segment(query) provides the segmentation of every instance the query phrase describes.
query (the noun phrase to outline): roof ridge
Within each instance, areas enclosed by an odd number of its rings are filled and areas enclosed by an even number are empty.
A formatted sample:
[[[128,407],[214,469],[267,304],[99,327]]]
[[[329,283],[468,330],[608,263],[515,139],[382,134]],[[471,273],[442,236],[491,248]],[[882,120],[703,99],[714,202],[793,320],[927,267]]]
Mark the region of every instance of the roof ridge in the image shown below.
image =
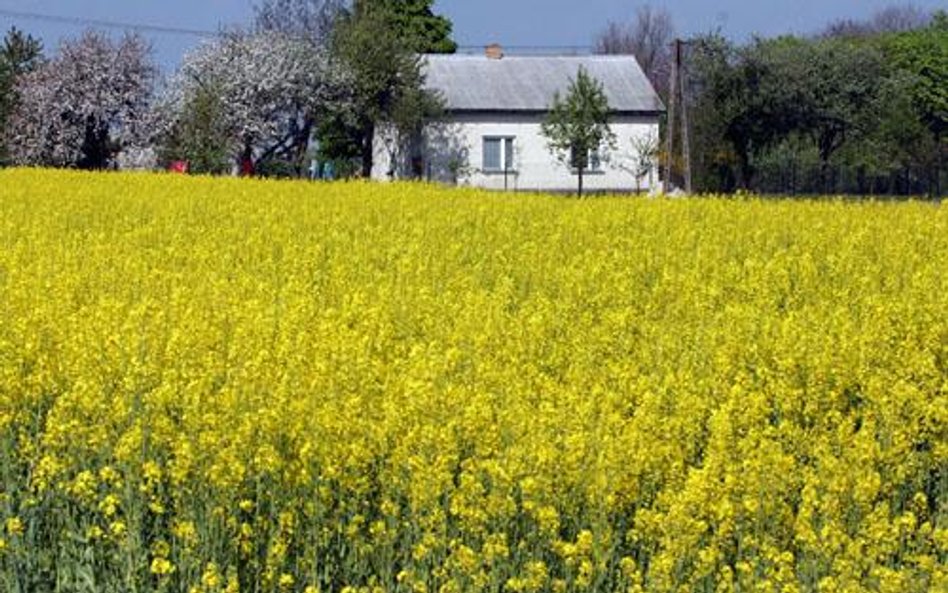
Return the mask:
[[[502,58],[489,58],[483,54],[462,54],[458,53],[452,54],[431,53],[421,54],[424,58],[461,59],[473,59],[477,60],[502,62],[506,60],[517,59],[585,59],[604,60],[627,59],[635,59],[634,54],[597,54],[579,55],[557,54],[532,55],[526,54],[507,54]]]

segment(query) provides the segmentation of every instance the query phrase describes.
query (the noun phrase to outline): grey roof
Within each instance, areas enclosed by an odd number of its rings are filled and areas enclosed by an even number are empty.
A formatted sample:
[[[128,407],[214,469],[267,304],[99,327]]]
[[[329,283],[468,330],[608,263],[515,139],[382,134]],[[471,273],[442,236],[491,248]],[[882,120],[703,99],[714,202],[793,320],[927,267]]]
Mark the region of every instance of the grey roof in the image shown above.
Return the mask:
[[[501,59],[490,59],[482,55],[426,55],[427,87],[440,92],[449,111],[547,111],[555,92],[565,93],[571,80],[575,77],[580,66],[603,85],[610,106],[616,113],[652,113],[664,110],[664,106],[633,56],[506,56]]]

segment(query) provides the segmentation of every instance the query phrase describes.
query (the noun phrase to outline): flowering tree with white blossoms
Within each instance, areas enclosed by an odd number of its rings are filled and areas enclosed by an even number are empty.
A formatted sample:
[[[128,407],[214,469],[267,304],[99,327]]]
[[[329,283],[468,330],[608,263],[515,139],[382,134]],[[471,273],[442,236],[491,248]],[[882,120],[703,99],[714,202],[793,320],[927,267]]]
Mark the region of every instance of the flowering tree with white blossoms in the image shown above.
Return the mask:
[[[88,31],[77,39],[64,41],[56,57],[17,79],[16,91],[20,100],[9,121],[9,147],[13,161],[18,164],[101,169],[111,165],[116,155],[126,148],[144,143],[147,139],[149,107],[158,71],[151,58],[149,45],[138,35],[126,35],[116,43],[100,32]]]
[[[165,133],[172,151],[183,135],[213,133],[226,153],[238,161],[252,162],[255,167],[271,157],[280,156],[299,165],[309,143],[315,115],[327,102],[339,99],[346,89],[346,77],[331,65],[324,50],[297,37],[274,31],[247,32],[237,31],[223,34],[186,56],[182,67],[172,80],[158,108],[163,115]],[[206,115],[215,121],[201,130],[184,128],[196,105],[208,106],[210,98],[215,105],[212,113]]]

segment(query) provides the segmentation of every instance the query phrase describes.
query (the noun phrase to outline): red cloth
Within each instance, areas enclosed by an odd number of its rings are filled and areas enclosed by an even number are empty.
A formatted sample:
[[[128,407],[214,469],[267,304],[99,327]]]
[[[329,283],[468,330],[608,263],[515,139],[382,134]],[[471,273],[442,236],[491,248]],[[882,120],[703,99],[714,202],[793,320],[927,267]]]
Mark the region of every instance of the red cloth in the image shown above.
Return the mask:
[[[241,162],[241,166],[240,168],[242,176],[253,177],[255,172],[254,167],[253,160],[249,158],[244,158]]]

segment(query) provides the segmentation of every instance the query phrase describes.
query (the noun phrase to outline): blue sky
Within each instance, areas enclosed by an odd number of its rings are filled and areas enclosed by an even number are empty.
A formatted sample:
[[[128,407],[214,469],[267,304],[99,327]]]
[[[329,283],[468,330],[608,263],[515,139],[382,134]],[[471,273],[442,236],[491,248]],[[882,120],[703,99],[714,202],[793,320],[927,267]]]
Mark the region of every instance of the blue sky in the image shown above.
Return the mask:
[[[462,46],[479,46],[495,41],[508,46],[588,46],[595,34],[611,20],[622,21],[630,19],[640,1],[633,0],[435,0],[436,11],[451,18],[454,24],[455,38]],[[866,18],[879,9],[903,2],[884,0],[795,0],[791,1],[737,0],[670,0],[651,4],[665,7],[671,12],[679,32],[685,35],[719,29],[732,39],[746,39],[755,33],[767,36],[783,33],[805,33],[820,29],[826,23],[841,18]],[[214,31],[217,27],[250,23],[253,15],[251,0],[0,0],[0,10],[23,11],[73,17],[110,20],[170,27]],[[55,48],[59,38],[79,33],[84,27],[11,17],[0,14],[0,30],[15,25],[43,38],[47,48]],[[149,34],[159,61],[164,67],[174,67],[184,52],[198,42],[198,38],[189,34]],[[913,5],[927,9],[944,8],[945,0],[916,0]]]

